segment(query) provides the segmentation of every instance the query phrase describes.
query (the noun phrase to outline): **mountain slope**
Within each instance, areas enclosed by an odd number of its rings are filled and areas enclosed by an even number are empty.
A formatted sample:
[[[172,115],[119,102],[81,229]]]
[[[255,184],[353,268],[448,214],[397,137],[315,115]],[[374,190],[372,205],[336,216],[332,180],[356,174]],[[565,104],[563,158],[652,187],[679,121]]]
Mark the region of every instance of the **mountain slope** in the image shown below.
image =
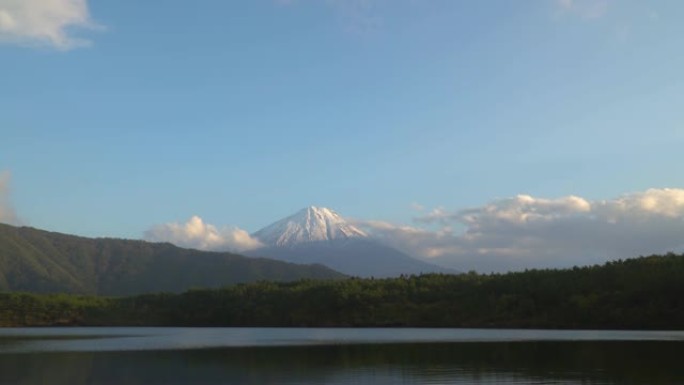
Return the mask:
[[[180,292],[195,287],[218,287],[230,284],[262,280],[290,281],[305,278],[329,279],[343,276],[323,266],[303,266],[271,260],[249,258],[229,253],[214,253],[180,248],[167,243],[150,243],[142,241],[114,239],[92,239],[44,231],[26,227],[17,227],[0,224],[0,290],[40,292],[60,292],[109,295],[126,295],[161,291]]]
[[[346,222],[341,216],[331,209],[311,206],[297,212],[262,229],[252,234],[265,244],[274,247],[292,247],[303,243],[345,240],[352,238],[366,238],[367,236],[363,231]]]
[[[333,210],[311,206],[255,232],[253,236],[259,239],[266,247],[250,251],[247,255],[266,257],[290,262],[323,264],[345,274],[364,277],[389,277],[407,274],[432,273],[436,272],[453,273],[453,271],[415,259],[395,249],[375,241],[367,234],[349,223]]]

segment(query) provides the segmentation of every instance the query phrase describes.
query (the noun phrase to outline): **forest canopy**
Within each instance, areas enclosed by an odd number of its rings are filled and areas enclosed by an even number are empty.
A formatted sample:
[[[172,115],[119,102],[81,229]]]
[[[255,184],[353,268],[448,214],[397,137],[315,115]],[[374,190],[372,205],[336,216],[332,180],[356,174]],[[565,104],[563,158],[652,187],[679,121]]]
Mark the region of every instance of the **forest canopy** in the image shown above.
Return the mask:
[[[532,270],[502,274],[483,274],[471,273],[452,275],[438,274],[416,275],[384,279],[299,280],[295,282],[279,282],[265,281],[233,285],[218,289],[198,289],[179,294],[163,293],[126,297],[106,297],[0,292],[0,326],[82,325],[141,326],[266,326],[299,327],[315,326],[338,327],[498,327],[543,328],[652,329],[684,329],[684,255],[671,254],[616,261],[600,265],[567,269]]]

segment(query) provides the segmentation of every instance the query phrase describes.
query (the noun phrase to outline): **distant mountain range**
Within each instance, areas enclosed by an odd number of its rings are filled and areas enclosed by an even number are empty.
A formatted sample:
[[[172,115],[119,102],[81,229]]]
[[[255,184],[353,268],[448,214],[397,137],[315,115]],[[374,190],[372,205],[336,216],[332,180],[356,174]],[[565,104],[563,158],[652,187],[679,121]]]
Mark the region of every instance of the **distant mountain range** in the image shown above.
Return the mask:
[[[256,232],[252,236],[260,240],[266,247],[248,251],[247,255],[265,257],[297,263],[313,263],[322,264],[348,275],[364,277],[390,277],[402,274],[439,273],[455,273],[455,271],[415,259],[395,249],[376,241],[363,231],[351,224],[332,209],[310,206],[290,216],[276,222]]]
[[[311,206],[258,231],[252,235],[266,246],[248,252],[246,257],[227,252],[210,252],[181,248],[168,243],[152,243],[143,241],[105,238],[87,238],[23,227],[0,224],[0,291],[57,292],[103,295],[128,295],[156,292],[181,292],[193,288],[212,288],[257,280],[290,281],[301,279],[329,279],[342,278],[346,275],[365,277],[384,277],[435,272],[455,273],[450,270],[415,259],[397,250],[380,243],[330,209]]]
[[[106,295],[127,295],[154,292],[179,292],[194,288],[220,287],[231,284],[261,280],[290,281],[306,278],[321,279],[343,278],[342,274],[320,265],[302,265],[258,258],[251,258],[224,252],[206,252],[180,248],[167,243],[151,243],[143,241],[99,238],[95,239],[44,231],[32,228],[0,224],[0,291],[59,292]]]

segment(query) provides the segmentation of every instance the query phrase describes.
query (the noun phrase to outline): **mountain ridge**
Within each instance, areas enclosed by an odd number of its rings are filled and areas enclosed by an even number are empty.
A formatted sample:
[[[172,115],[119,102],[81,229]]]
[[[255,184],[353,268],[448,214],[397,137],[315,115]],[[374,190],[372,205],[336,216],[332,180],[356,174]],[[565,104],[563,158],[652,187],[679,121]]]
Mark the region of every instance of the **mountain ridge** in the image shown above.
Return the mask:
[[[140,240],[131,240],[111,238],[90,238],[30,228],[0,224],[0,290],[23,291],[45,293],[63,292],[81,294],[116,295],[128,295],[155,292],[178,292],[201,287],[212,288],[261,280],[290,281],[307,278],[324,279],[343,278],[343,275],[326,267],[314,265],[302,266],[275,260],[253,258],[226,252],[210,252],[181,248],[168,243],[153,243]]]
[[[452,270],[416,259],[373,238],[368,234],[349,223],[339,214],[330,208],[310,206],[296,212],[257,231],[251,235],[267,246],[244,252],[250,256],[258,256],[296,263],[312,263],[321,264],[348,275],[364,277],[390,277],[405,274],[438,273],[457,273]]]
[[[327,241],[354,238],[367,238],[368,234],[350,224],[335,211],[324,207],[309,206],[298,211],[259,230],[252,235],[268,246],[289,247],[303,243]]]

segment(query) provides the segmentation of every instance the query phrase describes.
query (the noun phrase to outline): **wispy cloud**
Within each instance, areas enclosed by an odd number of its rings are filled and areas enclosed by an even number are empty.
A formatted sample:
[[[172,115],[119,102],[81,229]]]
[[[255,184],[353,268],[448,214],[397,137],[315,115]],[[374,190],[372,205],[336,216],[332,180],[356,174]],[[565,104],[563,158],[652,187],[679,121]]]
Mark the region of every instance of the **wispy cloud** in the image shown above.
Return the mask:
[[[425,210],[425,207],[422,205],[416,202],[415,202],[410,205],[410,206],[412,210],[419,212],[421,212]]]
[[[16,225],[20,224],[20,221],[15,212],[11,204],[10,199],[10,183],[11,175],[8,171],[0,172],[0,222],[9,224]]]
[[[583,19],[597,19],[603,17],[608,12],[610,4],[610,0],[556,0],[557,6],[561,12],[577,16]]]
[[[436,262],[463,270],[500,271],[528,268],[569,266],[598,263],[611,259],[671,251],[682,251],[684,247],[684,189],[651,189],[646,191],[628,194],[611,200],[592,201],[573,195],[553,200],[523,195],[495,201],[480,207],[456,211],[438,210],[416,219],[418,224],[440,224],[442,229],[436,231],[424,229],[419,226],[402,226],[384,222],[370,221],[358,223],[372,234],[393,246],[417,257],[432,258]],[[454,228],[465,228],[455,232]]]
[[[219,228],[213,225],[205,223],[199,216],[193,216],[185,223],[170,223],[155,225],[144,233],[144,239],[153,242],[169,242],[181,247],[213,251],[228,251],[239,252],[257,248],[262,246],[260,241],[251,237],[249,233],[237,227],[227,227]]]
[[[100,27],[91,19],[88,8],[87,0],[0,0],[0,42],[4,43],[35,46],[45,46],[61,50],[66,50],[91,44],[89,40],[74,36],[73,30],[79,28],[91,29]]]
[[[343,22],[343,24],[348,31],[356,33],[363,33],[374,30],[382,25],[382,19],[377,12],[376,7],[379,0],[326,0],[326,3],[335,10]]]

